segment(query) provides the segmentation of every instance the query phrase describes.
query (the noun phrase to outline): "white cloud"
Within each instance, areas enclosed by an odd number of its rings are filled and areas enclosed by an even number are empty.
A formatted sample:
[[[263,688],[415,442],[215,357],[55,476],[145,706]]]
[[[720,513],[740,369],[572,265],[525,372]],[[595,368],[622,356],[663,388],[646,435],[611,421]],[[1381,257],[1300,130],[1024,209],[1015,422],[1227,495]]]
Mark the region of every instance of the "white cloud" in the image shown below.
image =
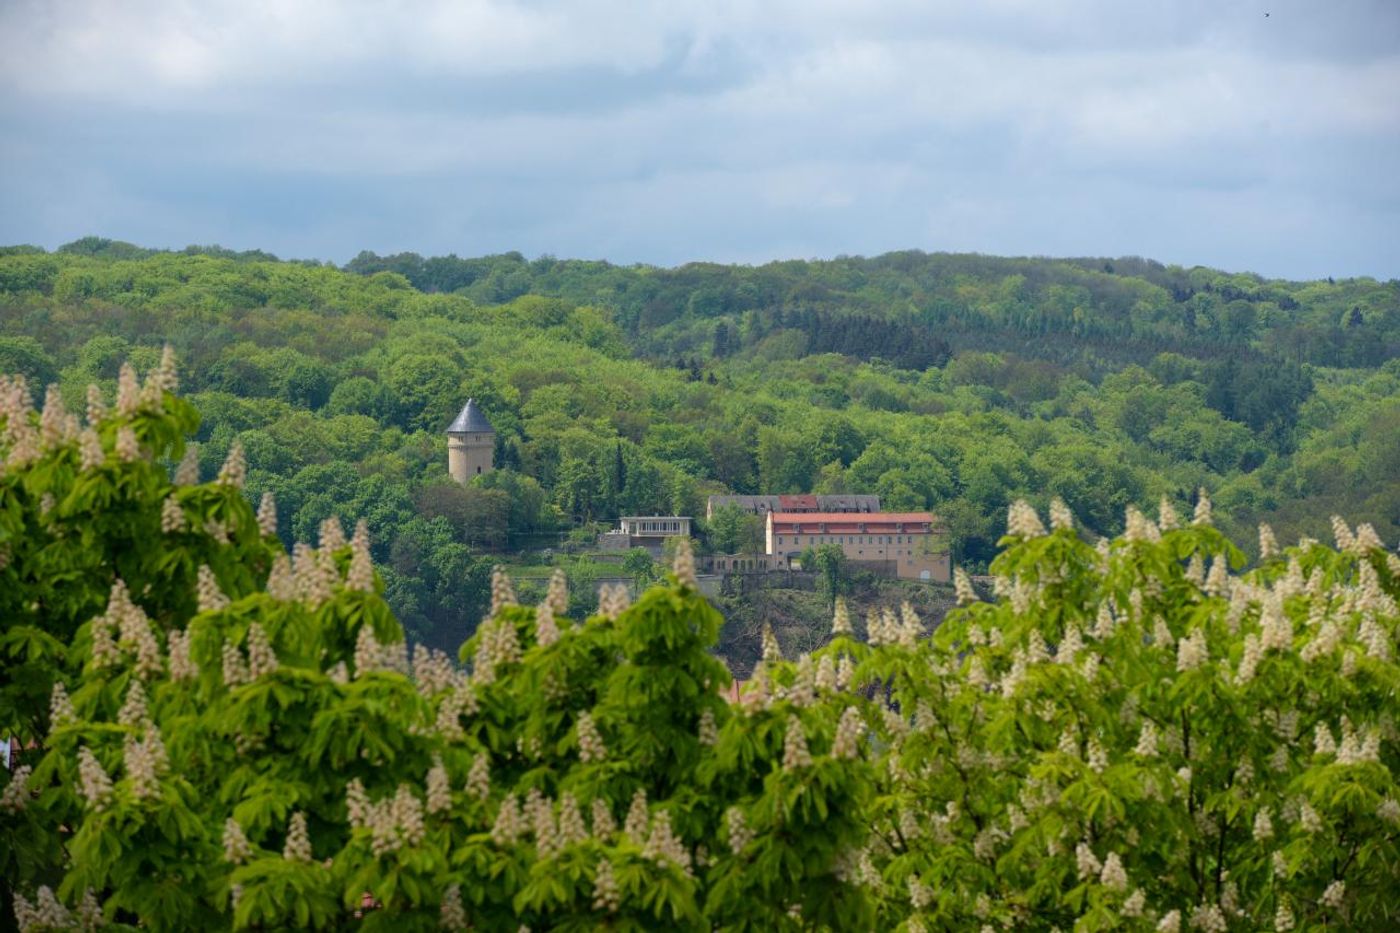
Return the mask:
[[[1225,263],[1251,254],[1245,236],[1265,242],[1255,253],[1307,261],[1325,227],[1333,253],[1349,236],[1368,263],[1400,263],[1397,247],[1378,245],[1373,231],[1397,220],[1400,182],[1379,167],[1400,154],[1400,3],[1273,0],[1267,22],[1253,3],[1190,0],[1166,5],[1139,0],[882,0],[667,0],[339,2],[15,0],[0,7],[0,131],[10,137],[0,178],[1,235],[33,240],[26,227],[86,234],[76,217],[104,223],[139,203],[153,230],[170,241],[268,237],[246,245],[347,248],[345,238],[398,229],[423,251],[464,250],[460,204],[423,191],[454,191],[477,206],[469,235],[484,248],[530,247],[563,255],[607,244],[614,259],[798,255],[905,247],[1144,252],[1182,259],[1204,241],[1182,205],[1228,228],[1237,208],[1280,216],[1277,229],[1236,218],[1236,246],[1222,234],[1198,260]],[[264,191],[316,187],[375,192],[377,217],[317,202],[296,212]],[[216,202],[226,194],[239,208],[181,206],[193,197],[174,177]]]

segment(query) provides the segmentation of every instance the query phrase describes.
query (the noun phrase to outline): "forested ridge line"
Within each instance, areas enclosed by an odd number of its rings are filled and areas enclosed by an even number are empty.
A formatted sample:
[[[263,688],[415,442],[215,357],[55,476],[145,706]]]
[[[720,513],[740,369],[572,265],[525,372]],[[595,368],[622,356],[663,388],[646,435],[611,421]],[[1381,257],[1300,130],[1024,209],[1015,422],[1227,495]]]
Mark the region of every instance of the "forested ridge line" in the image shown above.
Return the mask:
[[[414,637],[453,644],[473,627],[487,600],[490,565],[510,553],[630,512],[702,515],[707,492],[878,492],[890,509],[935,509],[950,525],[956,560],[976,570],[992,558],[1007,504],[1021,496],[1041,505],[1059,494],[1094,533],[1117,533],[1126,504],[1154,505],[1163,495],[1185,507],[1199,486],[1213,489],[1220,521],[1242,540],[1257,520],[1270,520],[1282,538],[1323,537],[1333,512],[1372,522],[1387,542],[1400,535],[1400,283],[1360,279],[1293,282],[1129,259],[1055,260],[916,253],[742,266],[695,264],[669,269],[504,254],[477,258],[359,255],[344,268],[203,246],[168,253],[90,237],[52,252],[23,247],[0,248],[0,369],[59,386],[74,406],[92,381],[111,391],[122,360],[149,369],[167,341],[180,354],[183,386],[204,416],[198,433],[206,475],[222,462],[235,436],[248,452],[250,494],[276,493],[285,540],[307,539],[329,514],[368,520],[391,603]],[[469,395],[476,398],[498,429],[497,471],[462,489],[446,481],[444,427]]]

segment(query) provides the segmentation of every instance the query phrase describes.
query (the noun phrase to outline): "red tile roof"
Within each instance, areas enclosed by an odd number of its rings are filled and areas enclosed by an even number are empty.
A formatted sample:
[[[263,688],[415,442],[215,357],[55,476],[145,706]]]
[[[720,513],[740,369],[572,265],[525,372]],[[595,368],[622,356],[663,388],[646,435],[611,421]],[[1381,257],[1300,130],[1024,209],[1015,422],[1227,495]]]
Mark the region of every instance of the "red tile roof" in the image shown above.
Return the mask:
[[[881,512],[861,513],[839,512],[774,512],[769,514],[773,523],[801,523],[806,524],[819,523],[860,524],[895,523],[932,523],[936,520],[930,512]]]

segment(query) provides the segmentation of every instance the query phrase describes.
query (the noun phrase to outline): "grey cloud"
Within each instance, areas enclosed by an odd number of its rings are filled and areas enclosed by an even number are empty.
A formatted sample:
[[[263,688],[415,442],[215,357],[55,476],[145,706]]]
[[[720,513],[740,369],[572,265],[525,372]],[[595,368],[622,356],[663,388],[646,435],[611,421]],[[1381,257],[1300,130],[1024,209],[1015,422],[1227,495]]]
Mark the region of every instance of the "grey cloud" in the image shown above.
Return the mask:
[[[1393,277],[1400,262],[1400,5],[1384,2],[1031,0],[851,3],[828,0],[524,3],[170,3],[142,0],[123,5],[68,0],[0,5],[0,241],[55,244],[92,232],[163,246],[205,241],[343,261],[361,248],[469,253],[508,249],[629,261],[759,260],[913,248],[1042,254],[1135,254],[1292,276],[1363,273]]]

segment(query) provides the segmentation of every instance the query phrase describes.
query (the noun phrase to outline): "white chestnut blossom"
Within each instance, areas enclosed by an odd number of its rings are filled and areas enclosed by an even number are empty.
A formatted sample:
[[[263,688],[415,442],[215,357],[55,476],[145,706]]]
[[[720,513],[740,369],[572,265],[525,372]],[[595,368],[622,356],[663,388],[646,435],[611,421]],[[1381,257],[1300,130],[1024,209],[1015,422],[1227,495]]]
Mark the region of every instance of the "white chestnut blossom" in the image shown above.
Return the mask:
[[[959,607],[975,604],[979,600],[970,578],[963,568],[959,567],[954,570],[954,581],[955,593]]]
[[[569,598],[567,577],[563,569],[556,567],[551,574],[545,600],[551,608],[556,618],[568,615],[569,605]]]
[[[206,564],[201,564],[198,570],[196,593],[198,612],[220,611],[229,605],[229,599],[223,592],[211,568]]]
[[[175,471],[173,481],[178,486],[189,486],[196,485],[200,482],[199,469],[198,443],[188,443],[185,448],[184,454]]]
[[[1252,834],[1255,841],[1263,842],[1274,836],[1274,830],[1268,807],[1263,807],[1256,813],[1253,825]]]
[[[1026,501],[1018,499],[1011,504],[1008,511],[1008,522],[1007,535],[1023,538],[1033,538],[1045,535],[1046,531],[1039,517],[1034,510]]]
[[[341,522],[337,516],[331,515],[322,520],[319,525],[317,542],[319,550],[334,552],[346,546],[347,540]]]
[[[134,462],[142,458],[142,449],[134,430],[129,426],[124,425],[118,429],[114,449],[119,460],[126,463]]]
[[[1219,905],[1202,903],[1193,910],[1190,922],[1190,927],[1203,933],[1228,933],[1229,925]]]
[[[694,555],[690,542],[688,538],[677,538],[673,562],[673,571],[679,584],[683,587],[698,589],[698,585]]]
[[[633,795],[623,826],[623,833],[636,844],[641,844],[645,841],[650,824],[650,816],[646,794],[644,790],[639,788]]]
[[[1400,825],[1400,802],[1392,797],[1386,797],[1377,807],[1376,814],[1378,818],[1393,825]]]
[[[1080,880],[1089,881],[1097,880],[1102,871],[1103,866],[1087,843],[1081,842],[1076,845],[1075,854],[1077,874]]]
[[[754,833],[748,826],[742,810],[731,805],[726,812],[726,832],[730,849],[736,855],[740,855],[754,837]]]
[[[265,492],[261,498],[257,512],[256,517],[260,532],[265,537],[276,537],[278,529],[278,518],[275,498],[272,492]]]
[[[85,747],[80,747],[78,752],[79,760],[79,792],[93,809],[102,810],[111,799],[113,792],[113,787],[110,777],[90,750]]]
[[[503,566],[497,565],[492,568],[491,587],[491,602],[488,614],[488,618],[494,619],[504,607],[517,605],[517,600],[513,585]]]
[[[116,408],[117,414],[125,419],[136,413],[140,404],[140,387],[135,370],[129,362],[123,362],[119,370],[117,391]]]
[[[247,633],[248,674],[250,678],[255,680],[275,672],[279,666],[279,661],[265,630],[259,622],[252,622]]]
[[[74,916],[59,901],[50,887],[44,884],[37,889],[35,902],[32,903],[23,895],[16,892],[14,910],[17,925],[21,933],[39,933],[43,931],[74,929],[75,923]]]
[[[1086,755],[1087,763],[1090,769],[1097,773],[1101,773],[1108,768],[1108,755],[1106,750],[1096,737],[1088,740]]]
[[[513,793],[503,799],[499,808],[490,833],[493,841],[497,845],[503,847],[514,844],[524,832],[523,820],[518,801]]]
[[[1180,522],[1175,509],[1167,496],[1163,495],[1160,500],[1158,524],[1162,532],[1174,530],[1180,527]]]
[[[848,608],[844,597],[836,596],[834,603],[832,631],[832,636],[849,636],[853,634],[853,629],[851,625]]]
[[[1156,524],[1146,517],[1134,506],[1128,505],[1125,511],[1125,531],[1123,536],[1124,540],[1131,542],[1152,543],[1160,540],[1160,532]]]
[[[88,384],[86,391],[86,421],[89,427],[96,428],[107,418],[107,407],[101,390],[96,384]]]
[[[76,721],[76,713],[70,698],[62,681],[55,680],[51,693],[50,702],[50,728],[56,728]]]
[[[708,707],[702,711],[698,724],[698,740],[702,746],[712,747],[718,742],[718,730],[713,710]]]
[[[1227,563],[1223,555],[1217,555],[1211,563],[1203,588],[1208,595],[1220,597],[1228,595],[1230,587],[1230,582]]]
[[[1197,628],[1178,642],[1177,667],[1177,672],[1185,672],[1197,669],[1209,660],[1209,654],[1203,629]]]
[[[615,620],[629,607],[629,597],[626,584],[604,584],[599,588],[598,615],[610,620]]]
[[[692,857],[672,828],[669,811],[661,810],[652,819],[649,833],[643,848],[643,856],[659,864],[671,863],[682,870],[686,875],[691,875]]]
[[[583,711],[579,714],[576,725],[578,738],[580,760],[585,763],[601,762],[606,759],[607,750],[590,711]]]
[[[605,855],[600,860],[595,870],[592,909],[615,913],[621,905],[621,894],[616,880],[612,864]]]
[[[93,429],[87,428],[82,431],[79,436],[79,447],[80,469],[85,472],[90,472],[102,466],[105,462],[106,455],[99,436]]]
[[[1279,555],[1280,551],[1276,537],[1270,525],[1260,523],[1258,531],[1259,540],[1260,560],[1267,560]]]
[[[600,839],[608,839],[618,830],[608,801],[602,797],[597,797],[592,800],[590,807],[593,835]]]
[[[1320,756],[1336,755],[1337,750],[1336,741],[1329,727],[1324,723],[1318,723],[1315,728],[1314,749],[1314,754]]]
[[[433,815],[447,812],[451,807],[451,789],[449,776],[440,755],[436,755],[426,778],[426,809],[428,814]]]
[[[486,801],[490,795],[490,764],[488,756],[484,753],[479,753],[474,758],[469,770],[465,788],[468,795],[473,797],[480,801]]]
[[[1198,526],[1208,526],[1212,524],[1212,504],[1206,489],[1203,487],[1198,490],[1198,499],[1194,511],[1192,524]]]
[[[838,724],[831,752],[832,756],[839,759],[852,759],[858,756],[860,742],[866,731],[865,722],[855,707],[847,707],[843,712]]]
[[[246,460],[241,442],[235,438],[229,449],[226,460],[220,470],[216,480],[218,484],[240,489],[244,487],[246,481],[247,469]]]
[[[587,829],[579,806],[576,798],[573,794],[565,792],[560,799],[558,826],[559,837],[562,846],[568,846],[585,841],[588,837]]]
[[[31,766],[25,765],[17,768],[11,773],[9,782],[0,796],[0,811],[15,813],[23,811],[27,806],[30,798],[28,784],[33,770]]]
[[[290,861],[309,863],[313,857],[305,813],[301,811],[295,811],[289,821],[287,833],[283,851],[283,858]]]
[[[225,822],[222,839],[225,860],[235,865],[244,865],[253,857],[253,849],[241,826],[233,817],[229,817]]]
[[[761,656],[763,661],[768,664],[774,664],[783,660],[781,648],[770,624],[765,622],[762,629],[761,640]]]
[[[471,928],[462,900],[460,885],[454,884],[448,887],[444,893],[439,912],[439,926],[443,929],[460,933],[464,933]]]
[[[1110,852],[1104,860],[1099,879],[1100,883],[1113,890],[1123,891],[1127,889],[1128,881],[1127,875],[1119,855],[1115,852]]]

